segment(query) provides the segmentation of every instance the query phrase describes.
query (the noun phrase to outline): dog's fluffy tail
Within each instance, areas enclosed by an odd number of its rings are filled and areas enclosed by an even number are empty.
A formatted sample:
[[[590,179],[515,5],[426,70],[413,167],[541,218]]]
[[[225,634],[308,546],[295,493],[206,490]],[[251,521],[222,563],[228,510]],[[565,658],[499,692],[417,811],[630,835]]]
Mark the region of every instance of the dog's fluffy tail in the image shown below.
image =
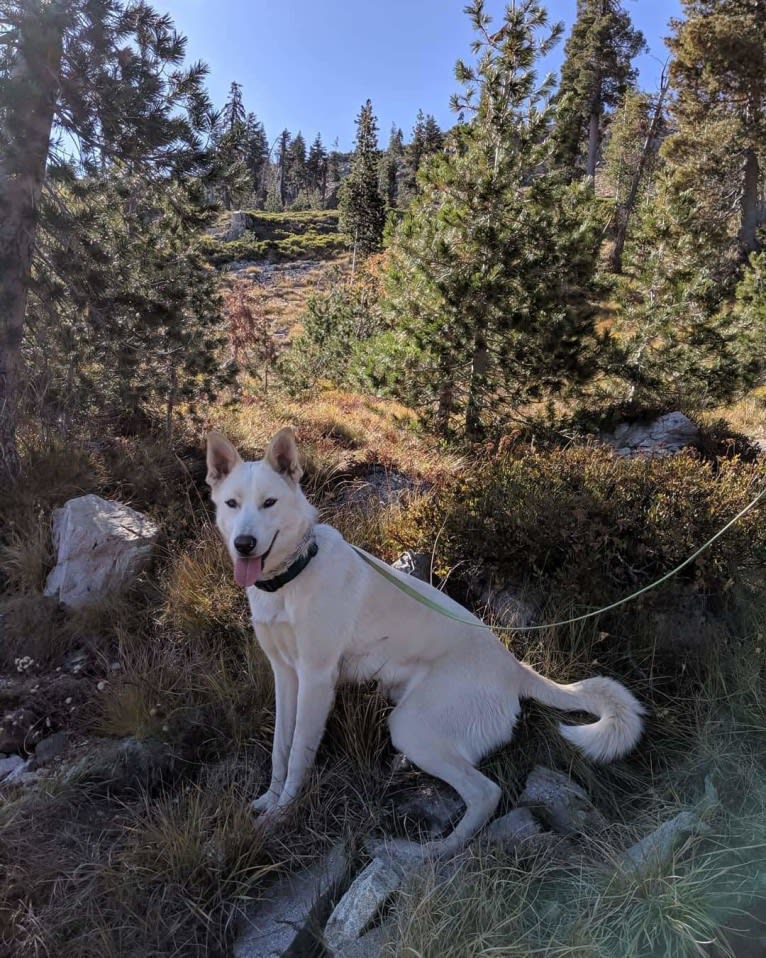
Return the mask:
[[[641,717],[645,710],[631,693],[617,681],[606,677],[594,677],[570,684],[562,685],[544,677],[525,664],[519,663],[522,670],[520,696],[534,699],[546,705],[569,711],[584,711],[598,716],[598,721],[583,725],[559,725],[561,734],[592,760],[606,762],[619,757],[632,749],[640,737],[642,729]]]

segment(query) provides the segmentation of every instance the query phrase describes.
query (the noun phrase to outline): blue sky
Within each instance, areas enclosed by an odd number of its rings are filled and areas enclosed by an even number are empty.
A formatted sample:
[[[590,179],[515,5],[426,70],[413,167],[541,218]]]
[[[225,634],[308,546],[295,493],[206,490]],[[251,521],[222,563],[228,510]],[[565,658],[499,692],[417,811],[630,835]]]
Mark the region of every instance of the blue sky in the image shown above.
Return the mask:
[[[385,146],[393,121],[409,136],[419,107],[435,116],[443,128],[453,123],[448,97],[458,88],[452,72],[457,57],[470,58],[469,45],[473,34],[461,0],[230,0],[153,0],[156,8],[171,14],[179,31],[188,36],[188,58],[204,60],[210,67],[208,87],[216,105],[222,106],[232,79],[242,83],[246,108],[258,114],[271,141],[286,126],[293,134],[300,130],[309,143],[318,131],[328,147],[337,136],[341,150],[353,147],[355,117],[366,97],[371,98],[379,122],[381,146]],[[680,0],[624,0],[634,22],[644,32],[651,52],[638,60],[643,88],[654,90],[666,53],[662,38],[668,34],[667,21],[680,13]],[[549,0],[547,7],[551,21],[563,20],[568,32],[575,14],[576,0]],[[502,0],[487,0],[487,10],[499,24],[504,6]],[[558,69],[563,47],[563,40],[547,68]]]

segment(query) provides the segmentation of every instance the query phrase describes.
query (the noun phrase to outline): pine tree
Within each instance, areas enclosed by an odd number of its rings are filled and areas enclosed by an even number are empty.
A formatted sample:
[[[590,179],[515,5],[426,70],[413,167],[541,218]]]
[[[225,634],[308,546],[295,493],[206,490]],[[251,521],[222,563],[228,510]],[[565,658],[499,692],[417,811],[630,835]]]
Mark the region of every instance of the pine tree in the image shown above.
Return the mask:
[[[289,148],[291,140],[291,136],[288,130],[284,129],[280,135],[277,146],[276,163],[276,196],[280,209],[284,209],[286,202],[288,184],[287,183],[289,167]]]
[[[320,204],[324,203],[326,197],[328,165],[328,154],[322,142],[321,136],[318,132],[309,150],[306,162],[306,172],[308,188],[311,192],[319,197]]]
[[[307,172],[306,168],[307,158],[306,142],[300,130],[291,141],[287,149],[285,178],[287,186],[288,202],[295,200],[301,192],[305,191],[307,180]]]
[[[628,92],[610,127],[610,133],[604,153],[604,178],[613,192],[615,205],[615,231],[613,247],[609,257],[609,266],[612,272],[619,274],[622,270],[622,258],[630,224],[637,202],[650,181],[659,159],[659,150],[667,128],[664,103],[668,87],[667,75],[663,72],[659,93],[655,98],[634,92]]]
[[[398,197],[400,172],[404,151],[402,130],[393,124],[388,146],[382,158],[380,166],[380,189],[386,201],[386,205],[389,210],[396,209]]]
[[[238,127],[244,126],[246,121],[246,113],[242,96],[242,85],[235,81],[230,84],[230,90],[222,112],[222,119],[225,131],[231,133]]]
[[[28,304],[28,319],[33,332],[22,345],[26,374],[33,394],[46,396],[42,415],[54,414],[58,423],[76,424],[93,416],[108,417],[114,428],[141,423],[164,407],[168,432],[172,425],[174,407],[183,402],[187,407],[201,396],[209,397],[229,378],[222,365],[223,353],[216,280],[200,254],[199,240],[210,215],[202,210],[197,183],[146,179],[121,169],[96,177],[82,177],[43,195],[37,239],[38,257]]]
[[[0,0],[0,23],[4,24],[0,65],[0,461],[11,470],[18,464],[15,438],[20,390],[21,351],[24,340],[26,311],[35,254],[40,204],[46,182],[64,167],[53,144],[56,139],[76,145],[85,174],[120,164],[155,178],[194,170],[202,157],[199,134],[210,109],[202,84],[205,72],[203,65],[182,68],[186,41],[175,30],[169,17],[159,15],[146,5],[107,0]]]
[[[761,0],[682,0],[686,20],[672,19],[673,36],[667,41],[673,55],[670,71],[672,97],[671,114],[676,131],[663,149],[671,166],[673,183],[677,195],[690,190],[694,195],[696,211],[694,230],[715,238],[725,258],[734,249],[742,259],[759,248],[757,229],[763,222],[759,201],[762,195],[763,159],[766,149],[766,4]]]
[[[758,328],[748,330],[744,312],[721,306],[721,286],[717,272],[716,241],[695,232],[697,212],[693,193],[676,194],[669,170],[661,169],[651,190],[638,205],[635,225],[625,255],[630,280],[624,328],[616,328],[617,358],[615,372],[629,384],[627,398],[638,406],[690,404],[703,406],[734,398],[740,388],[752,380],[753,363],[760,367],[760,355],[754,356],[750,349],[757,341],[762,349],[765,339]]]
[[[339,195],[340,227],[352,240],[355,250],[365,256],[380,249],[385,221],[385,203],[379,189],[379,160],[377,138],[377,122],[373,112],[371,102],[368,98],[357,119],[357,132],[350,174],[342,184]]]
[[[503,29],[491,35],[483,0],[474,0],[467,10],[478,36],[472,47],[479,57],[475,68],[459,61],[455,72],[467,91],[453,98],[454,109],[470,118],[453,129],[448,147],[420,170],[420,191],[396,232],[390,251],[387,292],[395,326],[405,340],[419,346],[413,367],[402,371],[402,388],[410,400],[424,407],[436,407],[436,428],[449,433],[459,416],[465,436],[477,440],[492,420],[500,420],[519,403],[542,398],[590,374],[594,338],[591,312],[583,292],[594,267],[597,239],[588,188],[578,183],[566,185],[552,165],[550,83],[538,85],[534,65],[557,41],[559,30],[548,31],[545,11],[533,0],[521,0],[507,10]]]
[[[214,127],[210,169],[207,178],[208,184],[215,190],[225,208],[229,211],[253,195],[257,181],[253,175],[254,157],[251,150],[251,134],[257,135],[257,128],[251,129],[242,98],[242,86],[236,82],[232,82],[229,95],[223,109],[217,117]]]
[[[608,120],[608,110],[615,108],[635,81],[636,74],[631,62],[645,47],[643,35],[633,27],[629,16],[619,0],[578,0],[576,20],[566,46],[558,94],[560,105],[557,117],[557,158],[560,165],[572,175],[581,175],[581,171],[590,178],[594,177],[605,125]]]
[[[266,186],[266,172],[268,164],[269,146],[267,136],[263,126],[254,113],[248,113],[245,124],[244,151],[244,161],[250,177],[252,189],[255,195],[256,205],[261,206],[265,198]]]

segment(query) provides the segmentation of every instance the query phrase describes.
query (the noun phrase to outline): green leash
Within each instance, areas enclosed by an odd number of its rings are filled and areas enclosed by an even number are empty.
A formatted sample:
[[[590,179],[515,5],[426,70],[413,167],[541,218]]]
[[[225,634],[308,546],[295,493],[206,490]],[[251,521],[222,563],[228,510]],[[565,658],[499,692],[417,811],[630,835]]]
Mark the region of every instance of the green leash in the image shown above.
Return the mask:
[[[524,632],[550,629],[572,624],[592,618],[619,607],[666,582],[693,561],[748,512],[766,495],[765,487],[752,501],[710,539],[680,564],[661,578],[626,597],[598,610],[550,624],[519,627],[495,627],[492,631]],[[486,624],[467,619],[453,613],[395,576],[386,564],[355,546],[351,546],[363,561],[400,590],[433,611],[462,624],[480,628],[491,629]]]

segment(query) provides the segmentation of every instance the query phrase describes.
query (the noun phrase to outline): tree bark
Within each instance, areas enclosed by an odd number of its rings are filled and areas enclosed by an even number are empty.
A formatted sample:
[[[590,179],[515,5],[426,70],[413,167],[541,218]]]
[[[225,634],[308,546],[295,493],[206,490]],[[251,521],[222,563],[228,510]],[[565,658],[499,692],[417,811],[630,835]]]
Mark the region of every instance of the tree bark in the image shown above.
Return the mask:
[[[586,174],[591,180],[595,179],[596,168],[598,156],[600,139],[600,127],[601,111],[599,103],[590,114],[589,127],[588,153],[587,157]]]
[[[757,235],[758,223],[758,206],[760,171],[757,153],[752,147],[748,147],[745,152],[743,192],[741,203],[741,225],[739,235],[739,243],[741,252],[744,258],[759,250],[760,246]]]
[[[485,387],[489,365],[489,352],[483,328],[475,332],[471,376],[466,410],[465,427],[466,436],[469,440],[478,441],[483,437],[483,428],[481,420],[483,401],[482,395]]]
[[[0,144],[0,306],[0,469],[12,474],[17,471],[19,462],[16,436],[20,390],[21,349],[38,219],[38,209],[44,181],[56,101],[58,95],[63,43],[64,17],[61,3],[55,3],[28,14],[19,27],[16,63],[8,82],[14,105],[8,109],[6,126]]]
[[[639,160],[633,175],[628,195],[624,204],[618,211],[615,243],[610,257],[609,264],[610,271],[617,274],[622,274],[622,258],[630,220],[635,207],[635,203],[653,143],[657,135],[663,113],[663,109],[669,81],[666,72],[663,72],[659,95]]]

